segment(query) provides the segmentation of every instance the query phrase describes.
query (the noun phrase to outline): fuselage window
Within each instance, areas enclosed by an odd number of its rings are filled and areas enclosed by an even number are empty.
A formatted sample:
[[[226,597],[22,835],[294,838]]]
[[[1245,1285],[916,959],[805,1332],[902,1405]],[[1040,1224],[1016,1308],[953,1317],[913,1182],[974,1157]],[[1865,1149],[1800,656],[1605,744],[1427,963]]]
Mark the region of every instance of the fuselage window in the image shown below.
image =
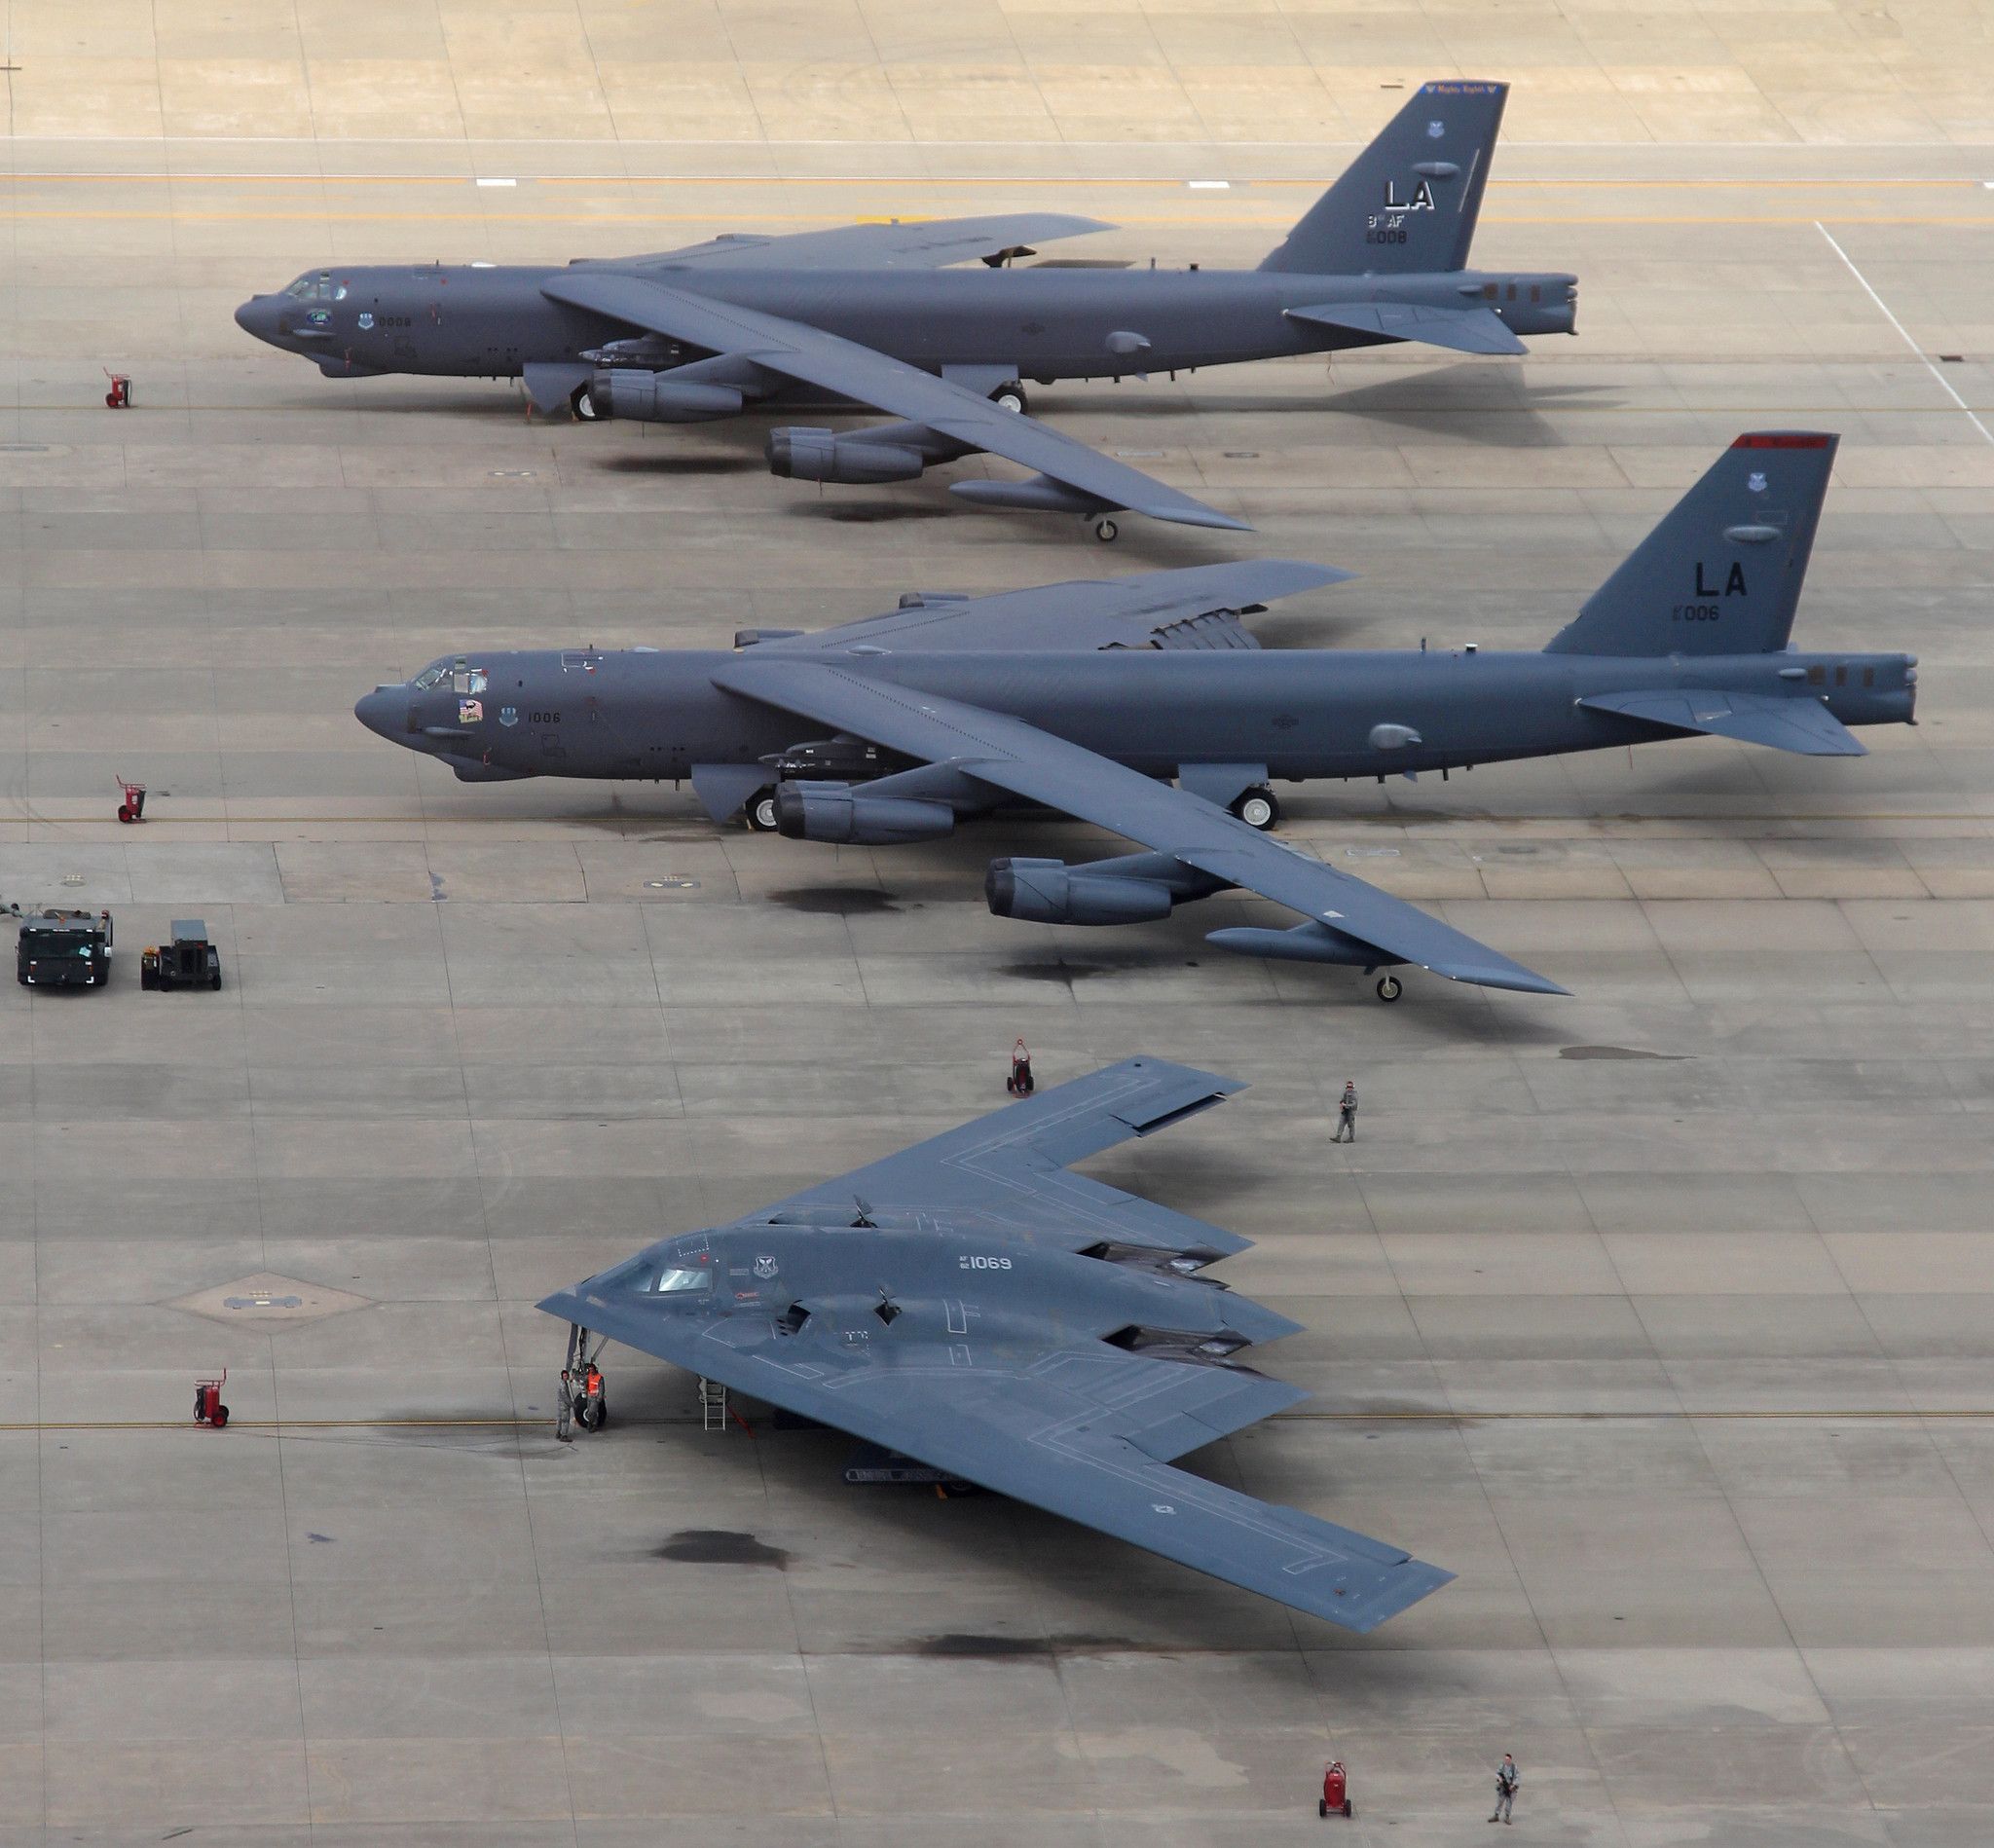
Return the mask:
[[[1822,685],[1826,684],[1826,667],[1822,664],[1816,664],[1809,667],[1807,671],[1807,681],[1810,685]]]
[[[1834,677],[1834,683],[1836,686],[1845,686],[1847,683],[1848,671],[1846,664],[1836,666]]]
[[[1875,672],[1874,667],[1866,667],[1863,669],[1862,684],[1865,687],[1873,687]]]

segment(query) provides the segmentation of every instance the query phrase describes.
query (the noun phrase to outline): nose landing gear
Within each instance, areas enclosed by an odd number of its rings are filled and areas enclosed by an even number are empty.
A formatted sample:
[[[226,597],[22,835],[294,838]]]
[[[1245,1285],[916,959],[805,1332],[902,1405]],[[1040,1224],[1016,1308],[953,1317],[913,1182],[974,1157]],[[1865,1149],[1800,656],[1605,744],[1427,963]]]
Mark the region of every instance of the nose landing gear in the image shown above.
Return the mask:
[[[589,1348],[589,1331],[578,1324],[571,1324],[566,1364],[562,1370],[557,1394],[556,1437],[562,1442],[572,1442],[575,1423],[588,1433],[602,1430],[608,1423],[606,1380],[598,1361],[608,1337],[600,1337],[592,1353]]]

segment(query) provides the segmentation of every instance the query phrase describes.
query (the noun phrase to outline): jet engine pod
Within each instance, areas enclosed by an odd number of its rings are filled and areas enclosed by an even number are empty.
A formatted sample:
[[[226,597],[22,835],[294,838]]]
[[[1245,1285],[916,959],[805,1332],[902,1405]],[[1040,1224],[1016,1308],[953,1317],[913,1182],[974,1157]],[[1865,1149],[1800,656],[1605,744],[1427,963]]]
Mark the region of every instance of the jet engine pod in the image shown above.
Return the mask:
[[[927,459],[920,451],[906,446],[837,435],[828,429],[810,426],[786,426],[770,431],[765,451],[771,472],[778,477],[851,485],[866,485],[916,479],[926,470]]]
[[[911,798],[871,796],[843,783],[796,781],[779,783],[775,794],[776,829],[784,836],[838,844],[889,845],[942,838],[954,831],[955,813],[947,804]]]
[[[613,417],[645,422],[684,423],[718,420],[740,414],[745,400],[741,391],[730,387],[674,380],[670,374],[627,367],[613,367],[595,370],[588,388],[589,402],[598,417]]]
[[[985,883],[987,905],[992,914],[1028,921],[1077,925],[1109,925],[1154,921],[1168,916],[1175,901],[1170,888],[1159,882],[1068,867],[1064,861],[1012,857],[991,862]]]

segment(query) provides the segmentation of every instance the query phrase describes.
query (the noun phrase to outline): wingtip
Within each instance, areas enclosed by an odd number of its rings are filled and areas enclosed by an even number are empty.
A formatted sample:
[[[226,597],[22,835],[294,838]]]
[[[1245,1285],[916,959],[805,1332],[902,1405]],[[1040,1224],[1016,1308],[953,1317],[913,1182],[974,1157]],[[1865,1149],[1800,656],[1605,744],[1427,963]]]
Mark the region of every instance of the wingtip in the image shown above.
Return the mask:
[[[1428,965],[1430,972],[1459,982],[1519,992],[1569,997],[1569,990],[1532,972],[1514,966]]]
[[[1139,508],[1135,509],[1162,521],[1209,529],[1249,533],[1257,530],[1249,524],[1207,507],[1194,505],[1181,508]]]

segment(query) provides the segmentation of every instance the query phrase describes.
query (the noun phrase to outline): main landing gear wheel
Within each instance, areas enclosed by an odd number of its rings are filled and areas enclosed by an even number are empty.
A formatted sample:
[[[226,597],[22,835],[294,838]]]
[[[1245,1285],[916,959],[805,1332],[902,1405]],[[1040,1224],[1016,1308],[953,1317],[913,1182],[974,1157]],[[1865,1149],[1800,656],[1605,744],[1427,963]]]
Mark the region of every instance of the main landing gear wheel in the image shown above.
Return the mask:
[[[1271,832],[1279,822],[1281,813],[1278,801],[1272,790],[1264,786],[1256,786],[1241,793],[1230,805],[1230,812],[1259,832]]]
[[[1021,382],[1014,380],[998,387],[989,395],[990,401],[1000,408],[1017,415],[1025,415],[1028,410],[1028,400],[1025,388]]]
[[[590,387],[585,384],[572,391],[570,401],[572,414],[577,421],[597,421],[598,414],[589,395]]]
[[[777,831],[776,793],[772,786],[757,793],[747,804],[745,810],[747,825],[751,832],[769,832]]]
[[[584,1430],[595,1432],[604,1428],[608,1423],[607,1397],[606,1392],[593,1399],[582,1396],[577,1400],[575,1412],[576,1420]]]
[[[1397,1001],[1403,993],[1403,984],[1397,978],[1388,975],[1380,978],[1376,985],[1376,993],[1381,1002],[1389,1003]]]
[[[1092,536],[1100,543],[1113,543],[1119,536],[1119,527],[1115,520],[1105,515],[1095,519],[1091,525]]]

